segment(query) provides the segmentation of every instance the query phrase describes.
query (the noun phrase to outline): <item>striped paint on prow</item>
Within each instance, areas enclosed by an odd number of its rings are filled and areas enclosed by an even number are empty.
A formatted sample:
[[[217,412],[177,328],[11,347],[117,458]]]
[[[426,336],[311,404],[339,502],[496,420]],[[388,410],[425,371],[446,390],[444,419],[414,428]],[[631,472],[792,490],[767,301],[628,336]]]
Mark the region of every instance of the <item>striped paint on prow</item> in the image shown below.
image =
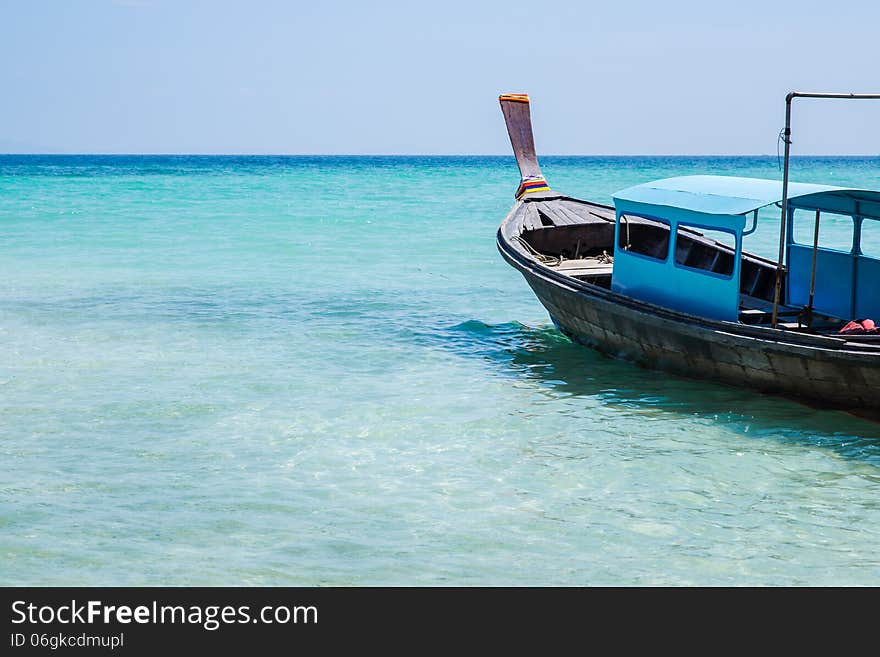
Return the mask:
[[[521,181],[516,193],[517,200],[527,194],[538,192],[547,192],[552,191],[541,171],[536,155],[530,115],[530,100],[528,94],[520,93],[499,95],[499,100],[505,120],[512,147],[517,161],[521,176]]]
[[[517,199],[526,194],[537,192],[551,191],[545,179],[541,176],[524,178],[515,194]]]

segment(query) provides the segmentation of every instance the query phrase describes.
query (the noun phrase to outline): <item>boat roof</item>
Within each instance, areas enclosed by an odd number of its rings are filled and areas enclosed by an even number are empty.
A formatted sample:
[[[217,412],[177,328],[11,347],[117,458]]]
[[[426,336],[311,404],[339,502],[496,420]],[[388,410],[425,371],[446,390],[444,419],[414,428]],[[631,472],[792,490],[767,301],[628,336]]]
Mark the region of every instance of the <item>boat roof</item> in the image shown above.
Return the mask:
[[[777,180],[724,176],[698,175],[667,178],[627,188],[614,194],[614,202],[623,201],[676,208],[707,214],[720,215],[742,215],[782,201],[782,182]],[[812,195],[829,193],[836,198],[843,197],[850,200],[876,202],[880,201],[880,192],[806,183],[789,183],[787,196],[790,200]]]

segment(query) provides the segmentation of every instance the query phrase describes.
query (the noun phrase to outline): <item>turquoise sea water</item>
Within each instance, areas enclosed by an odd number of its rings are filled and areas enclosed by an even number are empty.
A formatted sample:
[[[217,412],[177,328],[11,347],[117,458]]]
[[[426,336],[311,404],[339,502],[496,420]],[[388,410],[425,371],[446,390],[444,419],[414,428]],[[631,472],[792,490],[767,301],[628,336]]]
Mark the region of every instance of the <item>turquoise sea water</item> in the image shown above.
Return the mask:
[[[601,357],[559,335],[521,277],[501,260],[493,245],[496,227],[511,205],[518,177],[512,158],[425,158],[0,156],[0,584],[62,585],[699,584],[880,584],[880,424],[726,386],[677,378]],[[604,202],[620,187],[664,176],[706,172],[780,178],[776,157],[759,158],[544,158],[545,173],[556,189]],[[793,179],[880,188],[880,159],[809,158],[795,160]],[[775,225],[766,220],[748,248],[771,256],[775,252]]]

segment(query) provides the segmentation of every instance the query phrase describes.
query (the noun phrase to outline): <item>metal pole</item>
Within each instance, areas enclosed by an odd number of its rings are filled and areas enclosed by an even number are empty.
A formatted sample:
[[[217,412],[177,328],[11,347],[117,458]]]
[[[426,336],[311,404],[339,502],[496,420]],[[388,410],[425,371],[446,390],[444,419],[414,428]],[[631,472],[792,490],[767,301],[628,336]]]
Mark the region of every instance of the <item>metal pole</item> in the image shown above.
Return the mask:
[[[785,235],[787,219],[789,163],[791,139],[791,108],[792,100],[797,97],[808,98],[843,99],[880,99],[880,94],[830,93],[796,92],[790,92],[786,97],[786,112],[785,127],[783,133],[783,139],[785,144],[782,201],[779,252],[776,274],[773,311],[771,321],[771,326],[776,329],[778,314],[778,310],[781,294],[782,272],[784,267],[785,249]]]
[[[806,316],[808,329],[812,327],[816,273],[817,257],[819,234],[820,210],[817,209],[815,219],[811,278],[809,300]]]
[[[803,92],[792,92],[786,97],[797,98],[795,97],[808,98],[843,99],[880,99],[880,94],[867,94],[845,93],[825,93]]]
[[[787,217],[789,165],[791,138],[791,104],[794,97],[794,92],[786,95],[786,110],[785,125],[783,133],[784,149],[784,161],[781,217],[779,239],[779,249],[775,281],[774,300],[771,322],[771,327],[775,329],[777,325],[778,313],[781,291],[782,275],[785,253],[785,241]]]

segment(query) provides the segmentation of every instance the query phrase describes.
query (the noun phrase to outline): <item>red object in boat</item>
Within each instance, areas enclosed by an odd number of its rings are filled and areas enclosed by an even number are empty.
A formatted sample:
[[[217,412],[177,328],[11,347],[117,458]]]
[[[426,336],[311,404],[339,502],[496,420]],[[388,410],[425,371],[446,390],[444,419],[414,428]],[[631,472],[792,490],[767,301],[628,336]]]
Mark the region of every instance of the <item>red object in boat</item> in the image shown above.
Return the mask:
[[[865,333],[865,328],[861,323],[854,321],[849,321],[841,330],[840,328],[839,334],[848,334]]]

